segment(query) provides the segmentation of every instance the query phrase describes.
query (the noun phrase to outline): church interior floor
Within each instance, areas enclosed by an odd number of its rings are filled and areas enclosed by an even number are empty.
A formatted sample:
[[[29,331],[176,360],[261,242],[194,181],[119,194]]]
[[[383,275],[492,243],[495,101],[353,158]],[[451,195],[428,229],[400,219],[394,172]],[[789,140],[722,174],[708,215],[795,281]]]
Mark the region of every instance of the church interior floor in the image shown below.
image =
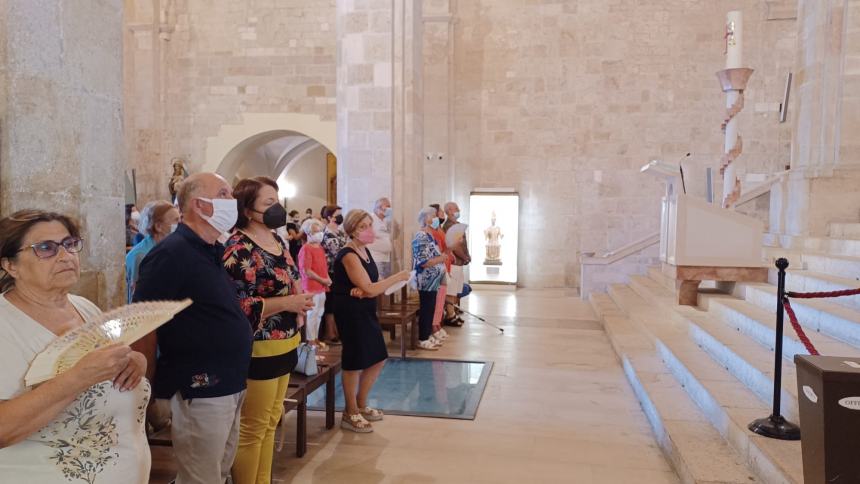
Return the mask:
[[[416,357],[487,360],[495,363],[475,421],[391,416],[374,425],[375,433],[360,435],[336,429],[325,431],[323,412],[308,412],[308,453],[302,458],[295,458],[295,417],[288,416],[287,440],[282,451],[275,456],[273,483],[495,483],[548,482],[594,484],[658,484],[679,482],[655,442],[646,419],[627,382],[607,338],[589,304],[568,290],[475,290],[463,307],[504,328],[504,334],[470,317],[462,328],[447,329],[452,335],[441,351],[409,354]],[[153,483],[167,482],[172,465],[167,449],[154,448]],[[390,347],[390,354],[398,354],[396,340]]]

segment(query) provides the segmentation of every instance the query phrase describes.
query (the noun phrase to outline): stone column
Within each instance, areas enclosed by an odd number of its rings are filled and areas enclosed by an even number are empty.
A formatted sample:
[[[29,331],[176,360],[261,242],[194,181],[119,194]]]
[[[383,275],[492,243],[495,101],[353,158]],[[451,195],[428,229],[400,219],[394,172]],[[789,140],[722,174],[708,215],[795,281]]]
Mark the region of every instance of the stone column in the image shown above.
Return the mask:
[[[107,0],[99,2],[32,0],[4,0],[0,5],[0,122],[0,214],[7,215],[20,209],[35,208],[57,211],[76,217],[82,225],[85,246],[82,256],[82,282],[75,292],[91,299],[103,308],[124,302],[124,197],[125,157],[122,126],[122,42],[123,4],[121,0]]]
[[[375,199],[385,196],[391,197],[394,208],[396,266],[404,268],[410,265],[409,244],[417,224],[415,215],[422,204],[422,167],[421,162],[423,125],[421,115],[421,0],[377,0],[358,2],[345,0],[337,2],[337,32],[338,38],[337,71],[338,203],[348,210],[356,208],[370,210]]]
[[[860,220],[860,193],[856,189],[860,181],[860,97],[860,0],[800,0],[798,4],[798,48],[792,106],[789,114],[793,119],[791,171],[782,184],[771,192],[771,231],[783,236],[783,246],[793,245],[793,237],[826,236],[828,223],[842,221],[855,222]]]

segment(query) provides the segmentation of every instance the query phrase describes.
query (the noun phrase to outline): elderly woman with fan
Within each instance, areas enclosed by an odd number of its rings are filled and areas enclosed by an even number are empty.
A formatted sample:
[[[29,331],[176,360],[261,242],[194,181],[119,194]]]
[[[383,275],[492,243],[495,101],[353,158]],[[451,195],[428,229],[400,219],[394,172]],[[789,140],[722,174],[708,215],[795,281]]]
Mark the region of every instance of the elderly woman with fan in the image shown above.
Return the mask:
[[[79,280],[79,252],[84,248],[79,229],[70,218],[61,214],[25,209],[0,220],[0,369],[0,469],[4,482],[50,483],[63,482],[112,483],[118,482],[143,483],[148,481],[150,458],[144,430],[144,413],[150,394],[149,384],[143,379],[146,363],[145,357],[126,346],[113,345],[90,352],[68,370],[41,384],[27,388],[24,378],[33,359],[56,338],[100,316],[100,310],[90,301],[68,293]]]

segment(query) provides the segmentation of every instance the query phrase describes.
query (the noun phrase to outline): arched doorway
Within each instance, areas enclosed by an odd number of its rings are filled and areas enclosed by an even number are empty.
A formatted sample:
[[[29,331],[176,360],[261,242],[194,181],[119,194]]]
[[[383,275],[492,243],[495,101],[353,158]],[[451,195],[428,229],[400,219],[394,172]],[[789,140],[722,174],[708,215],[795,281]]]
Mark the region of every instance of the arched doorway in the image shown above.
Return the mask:
[[[216,171],[232,184],[240,179],[258,176],[267,176],[278,181],[281,196],[288,210],[297,210],[303,213],[309,207],[316,214],[323,205],[336,201],[336,194],[332,189],[332,180],[336,178],[336,163],[331,162],[333,154],[318,140],[299,132],[288,130],[272,130],[255,134],[241,141],[225,155]]]

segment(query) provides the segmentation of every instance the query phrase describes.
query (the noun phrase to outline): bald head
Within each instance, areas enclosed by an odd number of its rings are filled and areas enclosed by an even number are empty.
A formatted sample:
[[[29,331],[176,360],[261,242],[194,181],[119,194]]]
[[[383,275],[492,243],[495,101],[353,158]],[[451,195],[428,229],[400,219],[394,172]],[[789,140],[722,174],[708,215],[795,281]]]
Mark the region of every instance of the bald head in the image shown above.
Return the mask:
[[[223,177],[214,173],[203,172],[191,175],[180,184],[177,194],[177,201],[179,208],[183,215],[187,215],[194,211],[191,210],[192,203],[197,197],[210,199],[219,198],[231,198],[232,191],[229,185]]]

